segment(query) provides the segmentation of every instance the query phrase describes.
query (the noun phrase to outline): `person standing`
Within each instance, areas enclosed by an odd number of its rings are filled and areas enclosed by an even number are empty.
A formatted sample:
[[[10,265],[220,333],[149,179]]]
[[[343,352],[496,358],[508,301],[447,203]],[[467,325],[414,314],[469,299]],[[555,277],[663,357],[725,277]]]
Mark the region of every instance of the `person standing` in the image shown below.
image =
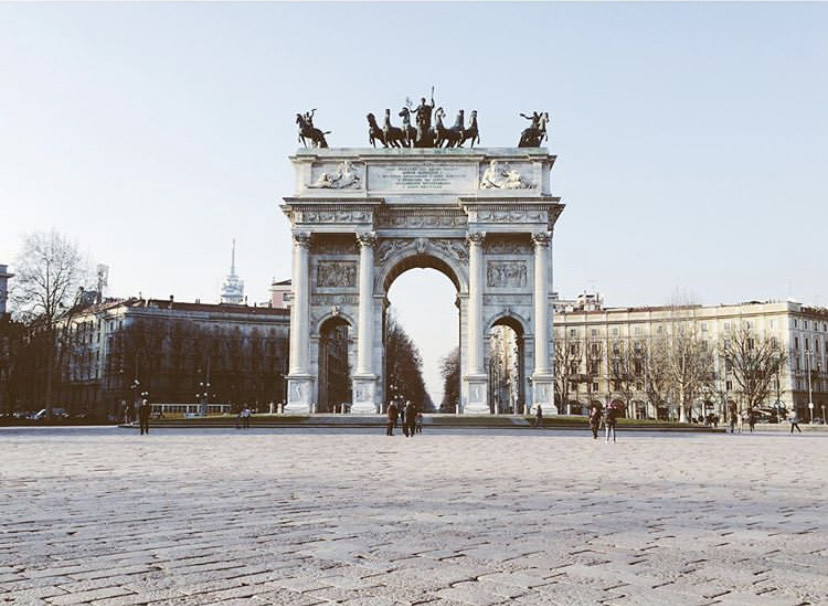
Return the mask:
[[[795,428],[801,434],[801,429],[799,426],[799,420],[797,411],[794,409],[790,417],[791,428],[790,433],[793,434]]]
[[[605,418],[606,436],[606,442],[609,443],[610,434],[612,434],[612,439],[614,443],[616,440],[616,430],[618,411],[615,406],[609,405]]]
[[[399,411],[397,405],[392,400],[388,407],[387,412],[387,427],[386,436],[394,436],[393,430],[396,424],[399,415]]]
[[[417,412],[415,416],[415,427],[416,433],[422,433],[423,421],[423,416],[422,412],[418,411]]]
[[[405,405],[404,414],[405,418],[403,430],[406,437],[413,437],[415,430],[416,408],[410,400],[408,400]]]
[[[535,418],[533,423],[533,427],[538,428],[542,428],[543,424],[543,418],[542,407],[539,403],[536,408],[536,413]]]
[[[249,429],[250,427],[251,411],[249,407],[245,404],[241,412],[242,424],[243,429]]]
[[[151,408],[148,403],[148,399],[143,399],[138,411],[139,424],[140,428],[140,435],[149,434],[149,421],[151,410]]]
[[[737,423],[738,411],[735,402],[731,402],[729,407],[730,429],[730,433],[733,434]]]
[[[601,421],[603,416],[603,412],[601,408],[597,405],[593,405],[589,416],[590,426],[593,435],[593,439],[597,439]]]
[[[748,410],[748,420],[750,433],[753,433],[755,428],[757,417],[757,413],[752,405]]]

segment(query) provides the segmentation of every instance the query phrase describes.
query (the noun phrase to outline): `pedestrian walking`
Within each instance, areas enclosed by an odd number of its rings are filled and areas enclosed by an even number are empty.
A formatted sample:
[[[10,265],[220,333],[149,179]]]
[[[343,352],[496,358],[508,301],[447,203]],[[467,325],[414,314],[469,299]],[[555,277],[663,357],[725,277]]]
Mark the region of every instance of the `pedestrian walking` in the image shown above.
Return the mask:
[[[730,431],[730,433],[734,433],[736,427],[738,415],[738,411],[735,403],[731,403],[729,407]]]
[[[417,411],[415,418],[415,427],[416,433],[422,433],[423,423],[423,414],[419,411]]]
[[[536,408],[536,412],[534,420],[533,419],[532,427],[537,428],[542,428],[543,422],[543,418],[542,407],[539,403]]]
[[[757,414],[754,408],[750,407],[748,410],[748,420],[750,433],[753,433],[755,426],[757,418]]]
[[[405,419],[403,429],[406,437],[413,437],[415,432],[416,414],[416,407],[409,399],[405,404],[404,413]]]
[[[399,410],[396,404],[392,401],[389,405],[387,411],[387,427],[386,436],[394,436],[393,430],[397,422],[399,414]]]
[[[610,438],[610,434],[612,434],[612,441],[616,442],[616,430],[618,411],[615,406],[610,405],[607,410],[605,418],[606,436],[606,442],[608,443]]]
[[[601,407],[597,405],[593,405],[589,417],[590,426],[594,439],[597,439],[603,414]]]
[[[242,424],[243,429],[250,429],[251,412],[250,408],[245,404],[241,412],[241,416]]]
[[[149,434],[149,423],[151,408],[148,403],[148,399],[143,399],[138,411],[139,424],[140,428],[140,435]]]
[[[797,411],[796,412],[795,408],[790,417],[791,428],[790,433],[793,434],[795,428],[801,434],[801,429],[799,426],[799,419]]]
[[[129,403],[125,406],[124,413],[124,422],[128,425],[133,423],[135,419],[135,409],[133,403]]]

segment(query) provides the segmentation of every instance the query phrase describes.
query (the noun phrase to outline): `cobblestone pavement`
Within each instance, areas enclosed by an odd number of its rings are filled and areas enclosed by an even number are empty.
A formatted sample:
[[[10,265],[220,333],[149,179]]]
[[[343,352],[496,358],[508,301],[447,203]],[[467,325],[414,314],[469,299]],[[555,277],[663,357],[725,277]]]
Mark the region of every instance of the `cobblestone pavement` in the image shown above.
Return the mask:
[[[670,435],[620,433],[616,444],[593,441],[585,432],[436,430],[409,440],[366,430],[156,430],[149,436],[112,428],[0,429],[0,604],[125,606],[138,604],[189,605],[426,605],[430,606],[495,605],[786,606],[828,604],[828,434]]]

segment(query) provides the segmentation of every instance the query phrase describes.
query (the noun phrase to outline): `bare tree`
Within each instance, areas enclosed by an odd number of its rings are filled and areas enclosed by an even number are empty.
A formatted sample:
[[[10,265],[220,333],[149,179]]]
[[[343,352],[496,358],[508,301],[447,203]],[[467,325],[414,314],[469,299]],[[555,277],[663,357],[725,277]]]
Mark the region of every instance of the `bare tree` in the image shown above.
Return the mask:
[[[16,278],[12,288],[11,299],[17,315],[25,322],[30,323],[37,321],[44,322],[50,329],[73,305],[79,288],[83,286],[84,272],[80,254],[77,245],[53,229],[51,232],[36,232],[26,236],[15,266]]]
[[[566,414],[573,382],[578,381],[580,362],[582,355],[578,341],[570,341],[564,338],[555,340],[554,349],[553,368],[554,384],[556,404],[559,414]]]
[[[50,232],[36,232],[26,236],[15,266],[16,279],[10,296],[17,316],[27,327],[31,343],[38,342],[41,350],[39,355],[33,357],[31,381],[40,381],[42,385],[41,395],[47,414],[51,414],[56,383],[67,366],[72,350],[73,327],[72,318],[82,303],[83,281],[86,274],[77,245],[54,230]]]
[[[460,395],[460,352],[459,347],[456,347],[441,360],[441,367],[440,371],[444,381],[444,393],[442,401],[440,405],[440,411],[446,413],[452,413],[456,411],[459,403]]]
[[[666,366],[667,378],[673,400],[678,408],[680,422],[686,422],[694,400],[698,398],[713,385],[715,378],[713,348],[701,335],[700,326],[694,316],[697,305],[692,304],[672,305],[670,318],[667,324],[666,341],[666,354],[663,358]]]
[[[787,363],[787,352],[776,337],[756,333],[748,323],[744,322],[734,329],[727,332],[720,341],[719,348],[721,354],[730,368],[731,372],[748,407],[760,406],[770,394],[774,382]]]

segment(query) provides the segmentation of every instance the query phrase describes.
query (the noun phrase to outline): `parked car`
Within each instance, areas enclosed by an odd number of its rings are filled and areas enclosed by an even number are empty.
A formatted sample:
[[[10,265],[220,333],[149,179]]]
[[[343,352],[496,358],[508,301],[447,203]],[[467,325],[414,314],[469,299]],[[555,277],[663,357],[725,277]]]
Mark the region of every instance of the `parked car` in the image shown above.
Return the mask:
[[[57,419],[64,419],[69,416],[65,408],[52,408],[51,414],[52,418]],[[44,408],[39,411],[31,416],[30,419],[37,421],[41,421],[47,419],[47,409]]]

